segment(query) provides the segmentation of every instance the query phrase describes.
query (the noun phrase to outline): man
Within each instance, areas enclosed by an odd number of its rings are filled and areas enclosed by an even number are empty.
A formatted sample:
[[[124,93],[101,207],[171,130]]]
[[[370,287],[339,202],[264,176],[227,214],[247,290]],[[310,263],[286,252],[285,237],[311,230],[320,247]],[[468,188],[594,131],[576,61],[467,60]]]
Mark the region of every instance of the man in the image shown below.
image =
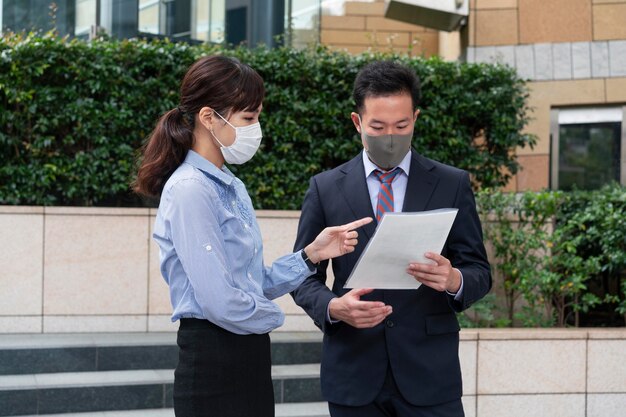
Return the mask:
[[[407,272],[424,285],[416,290],[349,290],[342,288],[378,224],[374,222],[361,228],[355,252],[331,261],[335,278],[332,291],[325,284],[328,261],[318,265],[318,272],[308,279],[292,294],[295,300],[324,332],[323,355],[321,367],[322,391],[333,417],[434,416],[463,416],[461,375],[458,355],[459,327],[455,312],[460,312],[484,296],[491,289],[491,277],[468,173],[421,156],[410,147],[414,124],[419,114],[420,85],[416,74],[407,67],[386,60],[367,65],[357,75],[353,92],[357,111],[350,114],[356,129],[361,135],[364,151],[349,162],[313,177],[304,199],[295,249],[305,247],[324,227],[347,223],[368,216],[378,219],[386,212],[414,212],[442,208],[458,208],[458,213],[441,255],[432,253],[426,255],[433,264],[407,264]]]

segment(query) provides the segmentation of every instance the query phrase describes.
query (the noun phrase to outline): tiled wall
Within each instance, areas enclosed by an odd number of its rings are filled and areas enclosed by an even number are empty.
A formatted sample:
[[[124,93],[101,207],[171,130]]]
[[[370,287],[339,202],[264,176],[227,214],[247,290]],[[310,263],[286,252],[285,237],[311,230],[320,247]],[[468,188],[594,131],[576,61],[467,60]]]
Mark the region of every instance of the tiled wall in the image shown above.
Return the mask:
[[[126,331],[135,332],[176,330],[176,325],[170,322],[171,309],[168,290],[159,270],[158,247],[150,238],[156,210],[146,209],[86,208],[64,207],[20,207],[0,206],[0,333],[38,333]],[[261,211],[257,213],[264,238],[266,263],[291,250],[296,232],[298,212],[281,212]],[[315,326],[288,295],[276,300],[288,315],[282,330],[316,330]]]
[[[464,383],[464,404],[467,417],[505,416],[510,417],[542,416],[593,417],[620,417],[626,407],[626,363],[623,359],[626,351],[626,329],[533,329],[486,329],[474,330],[466,329],[461,332],[460,356]]]
[[[535,134],[539,139],[534,149],[519,149],[517,153],[522,169],[514,178],[509,187],[514,190],[539,190],[548,188],[550,157],[550,110],[555,107],[580,106],[597,106],[626,103],[626,76],[617,78],[574,80],[542,81],[529,82],[530,95],[528,105],[532,109],[530,122],[526,128],[529,133]]]
[[[577,106],[597,106],[626,103],[626,0],[471,0],[468,33],[469,44],[465,55],[468,62],[500,62],[516,69],[520,77],[529,80],[530,95],[529,100],[531,122],[525,130],[537,136],[538,142],[534,149],[518,149],[518,159],[522,169],[508,185],[507,191],[540,190],[549,187],[550,145],[550,110],[554,107]]]
[[[585,42],[626,39],[626,0],[470,0],[469,46],[483,46],[572,42]]]
[[[344,15],[336,16],[323,15],[321,19],[321,43],[336,49],[341,49],[353,53],[360,53],[367,50],[378,51],[387,51],[391,50],[401,53],[409,53],[416,56],[429,56],[437,54],[439,50],[439,31],[384,18],[385,2],[381,0],[371,2],[355,1],[345,1]]]
[[[536,81],[541,81],[622,77],[626,76],[626,40],[603,41],[564,43],[542,43],[525,45],[485,46],[467,48],[467,62],[476,62],[499,63],[515,68],[519,76],[525,79]]]
[[[177,326],[169,322],[170,307],[167,287],[159,274],[157,249],[149,235],[155,212],[149,209],[67,208],[18,207],[0,206],[0,333],[117,332],[175,331]],[[461,333],[460,355],[464,382],[464,403],[467,417],[518,416],[621,417],[626,406],[626,329],[464,329]],[[296,233],[299,212],[258,211],[257,214],[264,238],[266,261],[274,259],[290,250]],[[309,318],[286,296],[278,302],[288,315],[283,331],[316,331]]]

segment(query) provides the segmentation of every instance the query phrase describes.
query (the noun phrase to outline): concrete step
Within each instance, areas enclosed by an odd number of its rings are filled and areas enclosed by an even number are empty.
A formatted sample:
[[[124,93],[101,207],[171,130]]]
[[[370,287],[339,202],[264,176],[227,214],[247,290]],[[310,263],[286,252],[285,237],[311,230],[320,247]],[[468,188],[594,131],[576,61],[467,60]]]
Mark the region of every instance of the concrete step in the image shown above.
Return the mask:
[[[174,412],[172,408],[165,408],[163,409],[132,410],[80,413],[37,415],[28,415],[22,417],[174,417]],[[315,402],[313,403],[281,404],[276,404],[276,417],[329,417],[328,407],[326,402]]]
[[[140,369],[171,369],[176,367],[178,354],[175,333],[109,333],[107,334],[46,334],[24,335],[0,335],[0,375],[9,375],[66,372],[83,372]],[[271,334],[272,362],[277,365],[312,363],[319,363],[321,359],[321,333],[303,332],[276,332]]]
[[[0,416],[65,413],[162,408],[173,406],[172,398],[174,373],[173,369],[161,369],[159,370],[143,370],[80,372],[37,374],[9,375],[0,376]],[[308,403],[322,401],[319,382],[319,364],[301,364],[297,365],[274,365],[272,369],[275,403]]]

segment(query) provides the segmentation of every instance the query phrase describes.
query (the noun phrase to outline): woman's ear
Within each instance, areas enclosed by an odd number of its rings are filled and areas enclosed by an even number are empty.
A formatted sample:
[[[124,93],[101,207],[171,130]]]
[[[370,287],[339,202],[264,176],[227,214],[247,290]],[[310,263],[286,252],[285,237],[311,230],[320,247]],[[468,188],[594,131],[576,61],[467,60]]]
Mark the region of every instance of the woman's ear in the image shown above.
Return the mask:
[[[213,130],[214,116],[214,112],[212,108],[208,107],[202,107],[198,113],[198,122],[206,129],[212,132]]]

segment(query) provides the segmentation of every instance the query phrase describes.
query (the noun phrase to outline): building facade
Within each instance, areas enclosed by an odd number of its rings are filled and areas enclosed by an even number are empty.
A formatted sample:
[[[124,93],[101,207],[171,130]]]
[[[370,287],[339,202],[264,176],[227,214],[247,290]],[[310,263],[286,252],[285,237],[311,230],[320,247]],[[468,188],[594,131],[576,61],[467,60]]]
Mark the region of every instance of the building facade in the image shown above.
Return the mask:
[[[612,181],[626,183],[626,0],[469,0],[469,15],[464,25],[455,33],[442,32],[385,18],[386,1],[380,0],[367,1],[346,1],[342,10],[331,16],[321,16],[321,42],[356,54],[365,50],[394,50],[415,55],[439,55],[447,59],[504,64],[515,68],[520,76],[528,81],[530,91],[529,104],[532,109],[531,121],[526,131],[537,136],[538,142],[534,149],[519,149],[517,153],[522,170],[510,181],[507,189],[513,191],[580,188],[593,189]]]
[[[289,36],[288,43],[296,45],[317,41],[321,4],[320,0],[0,0],[0,23],[3,31],[55,30],[62,36],[91,37],[99,30],[120,38],[145,37],[167,37],[175,41],[204,42],[256,45],[260,43],[273,46],[285,41],[284,37]]]

